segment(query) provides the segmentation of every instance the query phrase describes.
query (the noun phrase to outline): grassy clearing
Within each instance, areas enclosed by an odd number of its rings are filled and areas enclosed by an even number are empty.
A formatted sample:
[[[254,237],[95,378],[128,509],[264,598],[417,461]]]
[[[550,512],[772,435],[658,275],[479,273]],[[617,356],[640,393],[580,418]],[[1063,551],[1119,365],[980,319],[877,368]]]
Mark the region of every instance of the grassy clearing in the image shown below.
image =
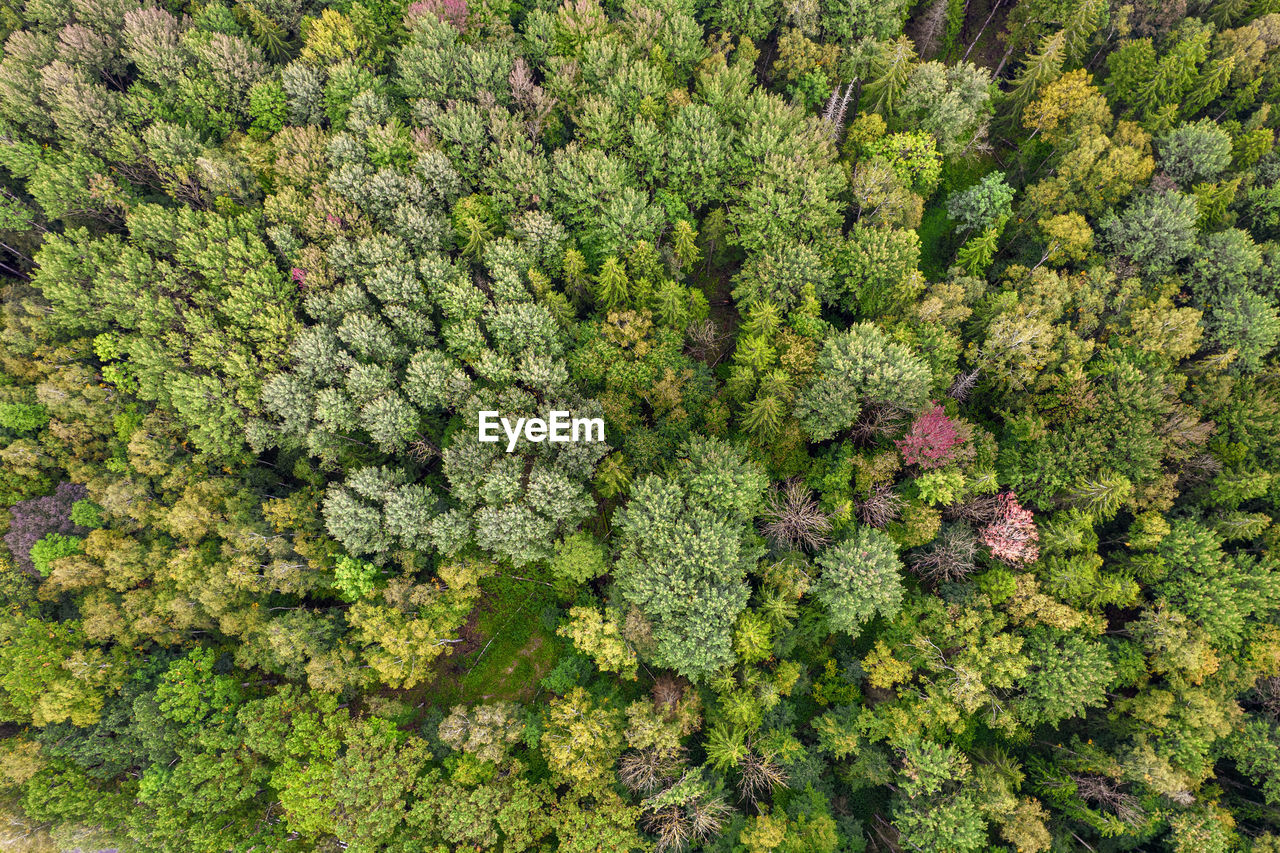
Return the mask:
[[[956,250],[953,224],[948,217],[941,202],[936,202],[925,210],[918,232],[921,243],[921,254],[920,269],[931,282],[944,279]]]
[[[947,198],[953,193],[967,188],[977,183],[988,173],[996,169],[997,164],[989,155],[979,155],[956,161],[948,161],[943,168],[938,189],[925,209],[917,232],[921,241],[921,256],[920,269],[930,281],[943,280],[962,243],[956,230],[957,224],[948,217],[945,206]]]
[[[564,641],[545,625],[542,616],[545,609],[556,603],[551,589],[534,580],[523,581],[508,577],[493,577],[482,582],[483,595],[464,628],[467,641],[461,654],[454,654],[445,659],[445,670],[428,691],[427,702],[443,708],[460,703],[506,700],[529,702],[537,695],[541,678],[551,669],[562,650]]]

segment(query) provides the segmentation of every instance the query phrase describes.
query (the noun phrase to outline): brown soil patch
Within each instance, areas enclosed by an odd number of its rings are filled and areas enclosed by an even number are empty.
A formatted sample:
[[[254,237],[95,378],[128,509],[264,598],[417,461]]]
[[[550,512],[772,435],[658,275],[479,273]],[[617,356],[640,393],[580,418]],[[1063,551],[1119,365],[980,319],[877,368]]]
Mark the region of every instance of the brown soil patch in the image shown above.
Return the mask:
[[[463,642],[451,644],[444,658],[448,660],[448,670],[459,674],[463,671],[462,664],[463,660],[481,647],[485,641],[485,637],[480,630],[478,624],[482,603],[478,602],[469,614],[466,620],[456,633],[456,637]]]

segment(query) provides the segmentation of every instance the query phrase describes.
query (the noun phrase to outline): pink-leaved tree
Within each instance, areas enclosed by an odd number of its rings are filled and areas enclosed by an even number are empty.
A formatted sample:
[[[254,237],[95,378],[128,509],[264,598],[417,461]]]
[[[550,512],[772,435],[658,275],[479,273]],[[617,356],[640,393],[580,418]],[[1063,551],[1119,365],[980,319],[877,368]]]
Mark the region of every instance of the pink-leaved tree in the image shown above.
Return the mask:
[[[942,467],[953,460],[955,448],[963,442],[954,424],[945,414],[942,406],[935,403],[918,416],[907,433],[896,442],[905,462],[927,470]]]
[[[441,20],[446,22],[460,30],[464,30],[469,12],[466,0],[417,0],[408,6],[405,14],[406,24],[411,30],[416,21],[428,14],[434,14]]]
[[[998,512],[996,518],[982,529],[981,538],[994,557],[1009,564],[1028,564],[1034,562],[1039,556],[1038,540],[1039,536],[1031,511],[1021,506],[1013,492],[1006,492],[998,495]]]

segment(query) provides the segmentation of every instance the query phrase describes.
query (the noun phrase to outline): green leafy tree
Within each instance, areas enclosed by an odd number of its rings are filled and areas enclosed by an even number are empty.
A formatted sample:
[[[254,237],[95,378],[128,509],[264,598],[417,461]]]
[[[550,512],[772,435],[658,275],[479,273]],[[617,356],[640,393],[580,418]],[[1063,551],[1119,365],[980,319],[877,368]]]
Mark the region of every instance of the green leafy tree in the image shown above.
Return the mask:
[[[1275,307],[1257,293],[1245,292],[1226,296],[1222,302],[1211,310],[1206,322],[1210,339],[1220,348],[1236,355],[1235,369],[1244,372],[1253,372],[1262,368],[1265,359],[1280,341],[1280,315]]]
[[[40,253],[40,272],[34,279],[52,306],[52,323],[71,334],[121,332],[123,361],[118,368],[136,384],[138,396],[162,405],[180,419],[199,448],[223,460],[242,453],[245,418],[260,411],[259,395],[264,377],[283,365],[297,326],[292,310],[292,293],[248,215],[230,218],[185,209],[175,211],[144,204],[130,213],[128,241],[113,236],[95,239],[82,229],[49,240]]]
[[[1230,136],[1213,121],[1203,120],[1195,123],[1183,124],[1165,134],[1157,143],[1160,169],[1167,175],[1185,186],[1197,181],[1213,180],[1230,165],[1232,144]]]
[[[612,767],[624,745],[622,734],[622,713],[605,702],[596,702],[579,686],[566,695],[552,701],[547,710],[541,748],[549,766],[557,775],[583,787],[605,783],[612,775]]]
[[[90,725],[98,719],[107,693],[119,685],[124,657],[119,650],[108,653],[88,643],[80,626],[76,622],[46,623],[34,618],[7,615],[0,623],[4,641],[0,646],[0,658],[4,665],[0,685],[0,711],[8,721],[41,726],[66,720],[78,725]]]
[[[1026,694],[1021,713],[1028,725],[1050,724],[1055,726],[1067,718],[1083,716],[1088,708],[1102,706],[1106,701],[1106,693],[1114,677],[1114,671],[1104,646],[1074,633],[1068,634],[1050,629],[1040,629],[1029,636],[1025,650],[1031,662],[1029,671],[1022,681]]]
[[[859,224],[848,234],[844,243],[838,247],[834,262],[836,276],[830,286],[822,291],[821,296],[827,303],[837,305],[849,312],[873,319],[900,309],[915,298],[923,288],[923,280],[917,268],[920,256],[919,239],[914,230],[868,227]]]
[[[981,850],[987,846],[986,822],[981,815],[972,789],[967,785],[972,769],[969,760],[955,747],[924,740],[913,740],[903,747],[903,766],[899,773],[900,787],[894,810],[894,824],[904,841],[924,849],[946,849],[960,851]]]
[[[633,486],[630,503],[616,513],[614,523],[620,538],[620,549],[614,567],[620,593],[652,622],[657,648],[654,659],[690,677],[701,678],[733,660],[732,629],[749,596],[745,578],[764,552],[749,524],[762,508],[765,478],[757,464],[743,460],[733,448],[715,440],[697,439],[687,444],[676,471],[665,477],[651,475]]]
[[[1119,216],[1102,223],[1105,238],[1114,248],[1154,276],[1170,272],[1194,250],[1198,212],[1193,198],[1180,193],[1171,192],[1140,197]]]
[[[810,247],[801,243],[782,246],[750,256],[735,280],[734,299],[745,307],[766,301],[777,305],[781,311],[788,312],[826,289],[830,273],[820,256]]]
[[[948,65],[935,61],[922,63],[912,69],[895,109],[896,121],[904,127],[932,134],[937,141],[939,151],[948,156],[957,155],[974,143],[983,131],[990,109],[990,78],[987,71],[967,62]]]
[[[1012,202],[1015,192],[1006,182],[1003,173],[993,172],[983,177],[981,181],[965,190],[953,193],[947,198],[947,213],[954,220],[972,230],[985,229],[1006,219],[1012,214]]]
[[[36,571],[41,575],[47,577],[52,570],[51,563],[55,560],[82,552],[82,538],[75,536],[66,536],[56,533],[49,533],[34,544],[30,552],[30,559]]]
[[[926,365],[906,347],[890,340],[875,324],[863,323],[829,338],[818,355],[815,381],[799,398],[797,414],[805,428],[818,440],[828,439],[853,426],[865,405],[894,406],[909,410],[919,409],[926,401],[932,378]]]
[[[636,679],[637,664],[635,652],[627,644],[622,636],[620,614],[616,611],[607,610],[603,615],[594,608],[575,607],[570,610],[568,622],[557,630],[558,634],[570,638],[578,649],[593,659],[600,670],[616,672],[623,678]]]
[[[893,540],[881,531],[860,525],[849,538],[822,551],[815,560],[821,571],[813,588],[813,594],[826,610],[831,628],[856,635],[865,624],[877,615],[891,618],[899,612],[904,595],[901,578],[902,564]]]

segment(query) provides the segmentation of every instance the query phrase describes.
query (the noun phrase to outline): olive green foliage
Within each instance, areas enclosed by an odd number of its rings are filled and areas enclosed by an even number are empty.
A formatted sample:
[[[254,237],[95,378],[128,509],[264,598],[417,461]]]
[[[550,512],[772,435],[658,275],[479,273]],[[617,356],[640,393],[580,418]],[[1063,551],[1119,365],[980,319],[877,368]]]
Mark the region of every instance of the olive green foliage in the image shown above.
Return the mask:
[[[520,3],[461,0],[29,0],[0,4],[0,849],[196,853],[895,853],[1280,852],[1280,196],[1280,7],[1274,3],[1071,0],[536,0]],[[536,430],[481,441],[481,413],[516,424],[556,412],[603,422],[602,440],[552,442]]]
[[[864,624],[877,615],[891,617],[897,614],[903,598],[901,574],[902,565],[895,545],[886,535],[875,529],[859,526],[850,538],[823,551],[816,561],[821,571],[812,593],[826,608],[830,625],[833,630],[856,634]]]

